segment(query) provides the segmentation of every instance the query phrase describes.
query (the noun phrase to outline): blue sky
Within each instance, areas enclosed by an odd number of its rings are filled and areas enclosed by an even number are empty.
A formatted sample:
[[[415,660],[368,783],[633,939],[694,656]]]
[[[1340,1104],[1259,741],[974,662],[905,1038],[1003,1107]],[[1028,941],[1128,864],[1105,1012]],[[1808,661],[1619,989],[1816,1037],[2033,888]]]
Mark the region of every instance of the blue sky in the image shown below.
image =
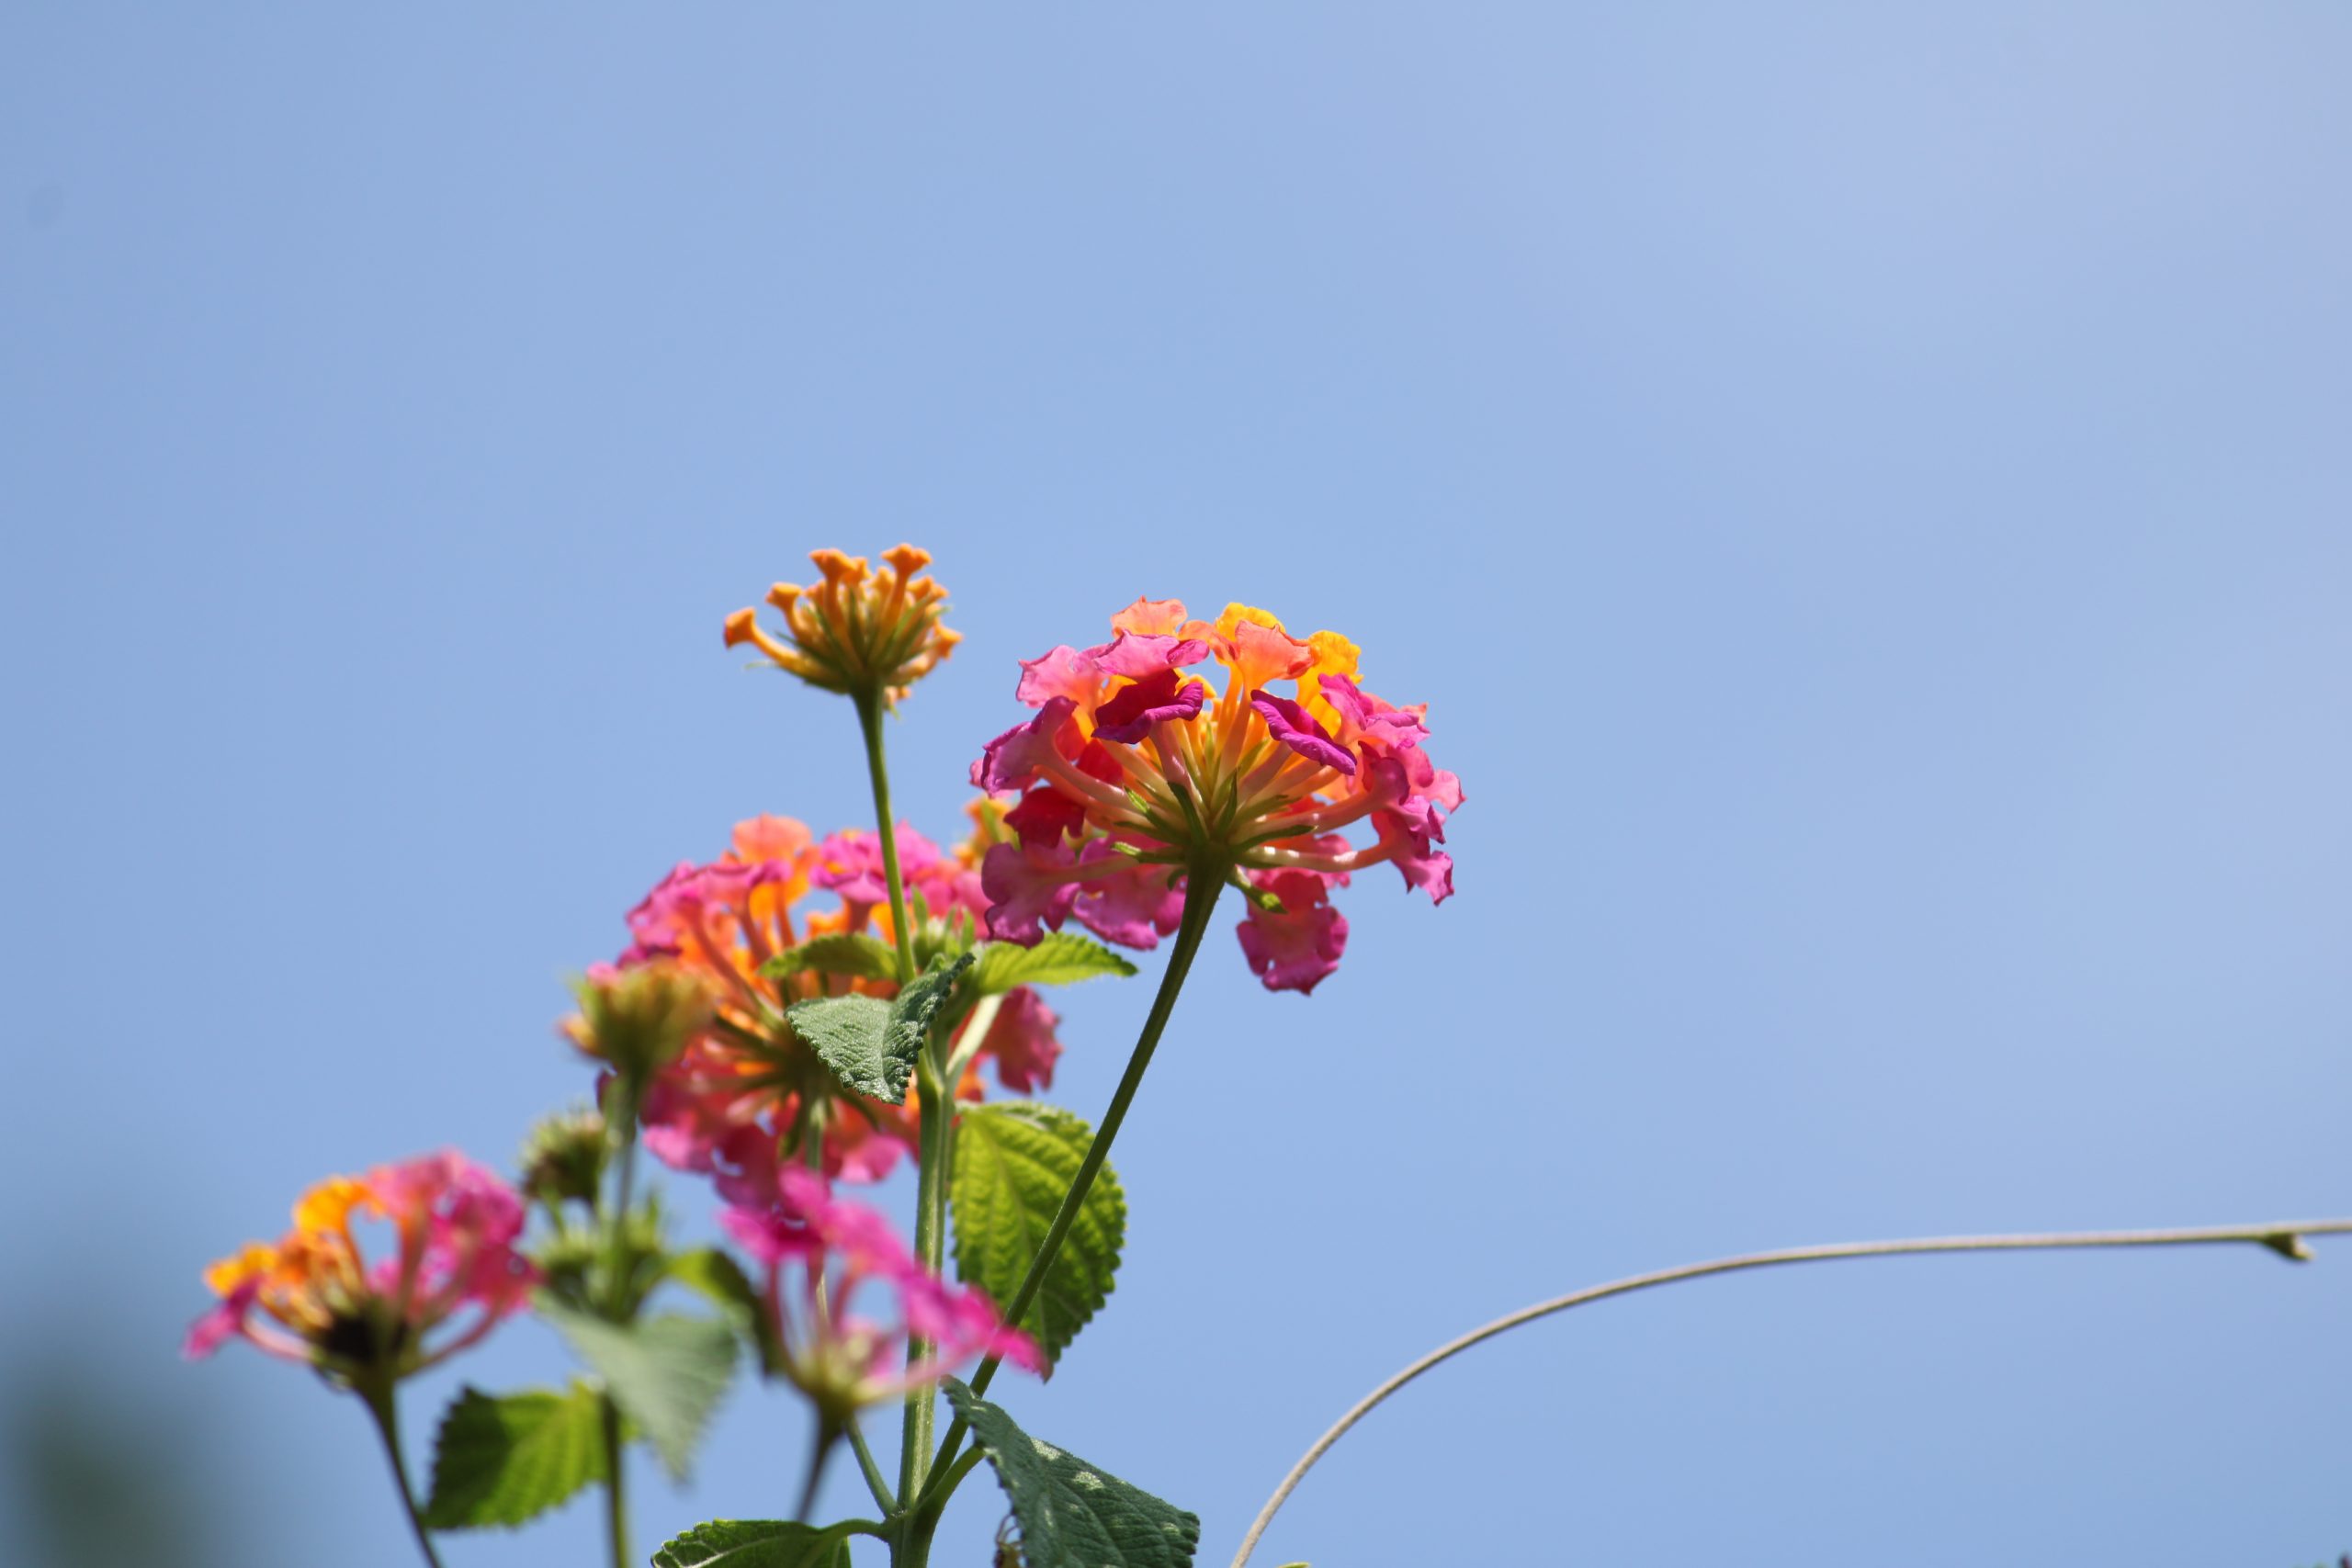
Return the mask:
[[[952,831],[968,758],[1014,717],[1013,660],[1091,637],[1135,594],[1250,602],[1359,640],[1374,690],[1430,705],[1437,758],[1464,779],[1456,899],[1435,912],[1375,875],[1351,891],[1348,964],[1311,998],[1262,994],[1217,933],[1118,1150],[1134,1237],[1117,1294],[1049,1386],[998,1385],[1028,1427],[1202,1513],[1210,1564],[1329,1418],[1415,1352],[1505,1308],[1623,1272],[1756,1247],[1938,1231],[2190,1223],[2350,1213],[2352,747],[2352,217],[2351,17],[2338,7],[1196,7],[1171,13],[561,6],[161,10],[27,2],[0,16],[0,594],[13,1100],[0,1400],[77,1411],[225,1510],[250,1561],[409,1562],[359,1415],[280,1366],[173,1359],[206,1259],[277,1224],[310,1179],[447,1142],[503,1161],[531,1118],[586,1087],[551,1032],[565,974],[615,951],[643,888],[763,809],[842,826],[865,811],[849,713],[723,652],[718,622],[820,545],[931,547],[968,640],[892,733],[899,801],[919,826]],[[1728,1558],[1770,1562],[2301,1564],[2351,1549],[2352,1244],[2301,1269],[2248,1253],[1909,1260],[1715,1281],[1572,1314],[1474,1354],[1378,1415],[1311,1478],[1266,1543],[1268,1564]],[[786,1510],[805,1434],[790,1404],[740,1390],[689,1494],[642,1478],[639,1534]],[[1148,996],[1143,980],[1071,993],[1057,1100],[1099,1115]],[[450,1565],[591,1559],[585,1504],[526,1540],[452,1539]],[[520,1325],[455,1372],[493,1389],[558,1374],[551,1337]],[[19,1419],[0,1541],[24,1535],[43,1428]],[[1001,1506],[976,1483],[949,1518],[957,1561],[978,1561]],[[418,1445],[453,1376],[412,1396]]]

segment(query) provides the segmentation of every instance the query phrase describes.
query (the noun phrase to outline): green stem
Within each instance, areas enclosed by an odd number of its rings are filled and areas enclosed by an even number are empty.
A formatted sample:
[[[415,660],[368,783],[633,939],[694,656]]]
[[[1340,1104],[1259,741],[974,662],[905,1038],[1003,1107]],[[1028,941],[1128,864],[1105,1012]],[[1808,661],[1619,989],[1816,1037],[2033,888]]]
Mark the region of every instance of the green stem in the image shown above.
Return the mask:
[[[633,1269],[629,1267],[627,1224],[633,1199],[637,1119],[640,1087],[623,1078],[615,1085],[611,1109],[620,1114],[607,1119],[606,1136],[616,1171],[614,1206],[605,1216],[605,1287],[603,1309],[608,1321],[625,1325],[634,1314]],[[605,1459],[608,1546],[613,1568],[630,1568],[623,1432],[620,1410],[606,1389],[599,1398],[601,1437]]]
[[[2352,1218],[2308,1222],[2159,1230],[1950,1236],[1805,1247],[1737,1256],[1672,1268],[1580,1290],[1512,1312],[1433,1349],[1391,1376],[1347,1411],[1297,1461],[1265,1504],[1243,1539],[1230,1568],[1244,1568],[1269,1524],[1308,1471],[1355,1425],[1387,1398],[1426,1372],[1475,1346],[1526,1324],[1581,1305],[1647,1289],[1724,1273],[1801,1263],[1918,1254],[2238,1244],[2257,1244],[2292,1261],[2308,1260],[2303,1236],[2352,1233]]]
[[[389,1379],[360,1385],[356,1389],[372,1417],[389,1458],[399,1495],[417,1544],[430,1568],[441,1568],[441,1563],[416,1504],[400,1439],[396,1398]]]
[[[894,938],[903,982],[911,979],[916,972],[888,779],[883,729],[884,705],[879,692],[858,695],[855,702],[864,739],[892,919]]]
[[[935,1276],[943,1272],[946,1192],[945,1169],[948,1125],[952,1118],[952,1095],[939,1071],[929,1044],[919,1061],[919,1107],[918,1189],[913,1251],[919,1263]],[[897,1505],[902,1510],[922,1494],[936,1415],[934,1390],[928,1384],[909,1390],[905,1398]],[[910,1367],[930,1357],[931,1346],[927,1339],[909,1334],[906,1361]]]
[[[1002,1314],[1006,1324],[1018,1325],[1037,1293],[1105,1159],[1148,1066],[1224,886],[1223,867],[1203,863],[1189,868],[1182,915],[1162,980],[1121,1081],[1027,1272]],[[920,1540],[926,1553],[930,1536],[953,1489],[969,1467],[947,1470],[968,1427],[959,1416],[950,1427],[930,1470],[943,1476],[943,1484],[922,1495],[913,1514],[910,1540]],[[985,1393],[1001,1359],[993,1355],[982,1361],[969,1382],[974,1393]],[[923,1556],[900,1560],[899,1568],[920,1568]]]
[[[621,1414],[608,1392],[599,1396],[602,1443],[606,1471],[607,1529],[608,1541],[613,1568],[630,1568],[626,1495],[623,1481],[624,1447]]]
[[[943,1078],[932,1047],[928,1045],[918,1066],[919,1122],[918,1190],[914,1244],[916,1258],[936,1274],[944,1259],[944,1166],[953,1111],[952,1089]],[[889,792],[883,728],[885,706],[879,689],[854,697],[865,746],[901,983],[911,981],[917,972]],[[931,1389],[910,1390],[905,1404],[897,1502],[901,1507],[920,1494],[936,1413]],[[906,1351],[910,1366],[929,1355],[929,1344],[910,1335]]]
[[[840,1430],[820,1420],[802,1490],[793,1518],[796,1523],[806,1524],[815,1508],[820,1483],[827,1462],[841,1434]]]
[[[847,1437],[876,1504],[887,1513],[895,1512],[896,1501],[888,1483],[854,1416],[846,1427]]]

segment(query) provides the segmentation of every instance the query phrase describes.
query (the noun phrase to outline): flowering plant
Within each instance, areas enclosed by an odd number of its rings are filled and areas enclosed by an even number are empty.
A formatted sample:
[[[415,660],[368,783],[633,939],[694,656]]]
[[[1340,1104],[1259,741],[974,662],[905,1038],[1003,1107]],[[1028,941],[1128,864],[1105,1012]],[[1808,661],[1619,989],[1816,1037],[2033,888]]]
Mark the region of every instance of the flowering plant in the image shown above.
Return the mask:
[[[781,631],[747,608],[725,618],[725,640],[852,705],[859,723],[876,819],[822,836],[785,815],[741,821],[715,859],[681,862],[626,914],[627,945],[585,971],[562,1032],[578,1048],[595,1103],[550,1116],[529,1134],[514,1185],[452,1152],[421,1156],[311,1188],[280,1241],[249,1245],[204,1274],[217,1300],[187,1336],[192,1358],[240,1338],[358,1396],[379,1430],[421,1552],[437,1565],[435,1532],[522,1524],[591,1486],[603,1493],[611,1562],[631,1563],[627,1456],[641,1444],[679,1474],[742,1359],[806,1404],[814,1438],[791,1517],[710,1520],[660,1547],[655,1568],[842,1568],[855,1540],[879,1543],[896,1568],[926,1564],[946,1501],[985,1461],[1011,1504],[998,1563],[1184,1568],[1199,1544],[1195,1516],[1024,1432],[987,1393],[1002,1365],[1044,1377],[1108,1299],[1125,1239],[1125,1199],[1107,1162],[1224,893],[1240,899],[1240,955],[1268,990],[1310,993],[1340,967],[1351,930],[1336,896],[1383,865],[1439,905],[1454,892],[1445,829],[1464,791],[1432,758],[1428,712],[1372,694],[1354,643],[1326,630],[1297,637],[1270,613],[1236,604],[1204,621],[1175,601],[1140,599],[1111,617],[1109,640],[1023,660],[1013,694],[1032,714],[978,747],[968,834],[946,850],[893,816],[882,724],[957,645],[925,552],[901,545],[876,573],[863,558],[817,551],[818,585],[772,589]],[[1695,1264],[1569,1293],[1490,1323],[1416,1360],[1344,1414],[1280,1483],[1233,1558],[1241,1568],[1283,1498],[1341,1435],[1398,1387],[1481,1341],[1574,1305],[1683,1280],[1768,1265],[1917,1252],[2253,1242],[2300,1258],[2305,1235],[2352,1231],[2352,1220],[2171,1231],[1937,1238],[1791,1249]],[[413,1487],[399,1429],[398,1386],[526,1310],[563,1336],[584,1372],[565,1389],[459,1394],[442,1417],[426,1495]],[[1042,987],[1137,972],[1114,948],[1151,950],[1169,953],[1119,1084],[1097,1125],[1042,1100],[1064,1047]],[[656,1193],[639,1190],[638,1151],[712,1187],[725,1245],[679,1246]],[[812,1518],[827,1462],[846,1450],[873,1496],[872,1517]],[[913,1166],[912,1237],[848,1193]],[[895,1473],[875,1453],[865,1423],[895,1405],[900,1421]],[[697,1298],[708,1311],[652,1310],[665,1289]]]

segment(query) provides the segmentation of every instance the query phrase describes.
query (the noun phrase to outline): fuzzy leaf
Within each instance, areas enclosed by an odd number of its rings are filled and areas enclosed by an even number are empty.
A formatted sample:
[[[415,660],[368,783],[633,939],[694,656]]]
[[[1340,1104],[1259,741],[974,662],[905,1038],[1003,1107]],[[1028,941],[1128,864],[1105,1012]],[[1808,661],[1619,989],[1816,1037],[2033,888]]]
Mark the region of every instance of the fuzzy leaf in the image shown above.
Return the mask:
[[[605,1477],[600,1401],[594,1389],[575,1382],[565,1393],[533,1390],[500,1396],[487,1395],[469,1386],[462,1388],[444,1414],[436,1438],[430,1500],[424,1510],[425,1523],[435,1530],[521,1525]]]
[[[785,978],[806,971],[877,980],[895,981],[900,978],[896,953],[890,945],[865,932],[840,932],[819,937],[782,953],[760,966],[759,974],[769,978]]]
[[[980,1287],[999,1303],[1008,1303],[1018,1289],[1092,1139],[1085,1121],[1060,1107],[1025,1101],[1001,1101],[966,1108],[960,1115],[950,1183],[957,1278]],[[1111,1293],[1125,1236],[1126,1204],[1115,1174],[1107,1165],[1098,1174],[1021,1325],[1035,1338],[1051,1364]]]
[[[711,1520],[689,1529],[660,1547],[651,1560],[652,1568],[847,1568],[850,1560],[846,1541],[834,1534],[802,1524],[779,1521]]]
[[[891,1021],[891,1004],[867,996],[845,996],[797,1002],[786,1010],[792,1026],[845,1087],[856,1092],[893,1103],[903,1103],[914,1057],[911,1054],[901,1059],[891,1056],[886,1047],[886,1036]]]
[[[1030,1568],[1188,1568],[1199,1540],[1198,1517],[1102,1471],[1073,1455],[1026,1435],[1001,1408],[978,1397],[962,1382],[950,1379],[944,1383],[945,1393],[994,1467],[1020,1526],[1022,1551]]]
[[[1023,985],[1064,985],[1101,976],[1131,976],[1138,972],[1134,964],[1103,945],[1070,931],[1050,932],[1032,947],[1008,942],[992,942],[981,949],[969,986],[978,997],[1000,994]]]
[[[622,1326],[541,1298],[538,1308],[603,1381],[616,1403],[651,1444],[673,1479],[684,1479],[695,1443],[733,1377],[737,1350],[735,1330],[721,1321],[665,1314]]]

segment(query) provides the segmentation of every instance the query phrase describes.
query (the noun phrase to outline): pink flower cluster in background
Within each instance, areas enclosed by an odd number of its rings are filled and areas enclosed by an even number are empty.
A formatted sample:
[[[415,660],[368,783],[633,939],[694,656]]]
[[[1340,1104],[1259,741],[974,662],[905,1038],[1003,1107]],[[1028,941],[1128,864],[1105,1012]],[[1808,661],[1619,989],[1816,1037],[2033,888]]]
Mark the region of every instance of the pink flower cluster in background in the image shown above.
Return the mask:
[[[825,1416],[837,1422],[864,1406],[898,1399],[908,1390],[931,1384],[973,1359],[994,1355],[1033,1372],[1043,1372],[1045,1360],[1030,1336],[1004,1325],[983,1291],[947,1284],[915,1260],[880,1212],[832,1197],[822,1180],[807,1170],[789,1167],[779,1173],[776,1201],[763,1207],[732,1207],[721,1213],[720,1224],[763,1268],[763,1303],[784,1376],[810,1397]],[[869,1284],[889,1292],[896,1306],[895,1323],[859,1316],[853,1300]],[[901,1364],[909,1336],[927,1341],[932,1349],[922,1361]],[[797,1283],[786,1290],[786,1266],[797,1266]]]
[[[184,1349],[190,1358],[209,1355],[232,1337],[243,1337],[268,1353],[353,1376],[378,1373],[397,1377],[425,1368],[481,1339],[500,1320],[523,1306],[537,1279],[534,1267],[514,1249],[526,1221],[522,1201],[499,1177],[452,1151],[375,1168],[360,1178],[334,1177],[308,1190],[294,1207],[294,1227],[274,1245],[252,1244],[207,1269],[206,1282],[222,1300],[191,1327]],[[354,1219],[382,1219],[392,1226],[395,1249],[370,1265],[353,1233]],[[426,1338],[469,1306],[473,1314],[448,1337],[430,1346]]]
[[[779,978],[761,975],[761,965],[814,937],[859,931],[894,942],[877,834],[852,829],[818,840],[805,824],[764,815],[736,825],[729,852],[711,863],[681,863],[628,913],[631,943],[616,967],[668,959],[703,978],[710,989],[715,1019],[650,1084],[641,1114],[646,1148],[673,1168],[713,1176],[724,1201],[759,1205],[775,1193],[780,1151],[816,1101],[830,1106],[823,1134],[825,1169],[841,1180],[879,1181],[917,1141],[917,1105],[852,1098],[790,1030],[782,1014],[795,1001],[854,992],[889,997],[895,984],[808,972]],[[1005,997],[956,1094],[963,1101],[985,1098],[978,1062],[991,1062],[1001,1085],[1018,1094],[1048,1088],[1060,1053],[1055,1012],[1026,987]],[[964,919],[975,931],[985,910],[978,838],[948,852],[902,823],[896,835],[912,920]],[[810,908],[805,901],[819,890],[836,895],[839,908]]]

